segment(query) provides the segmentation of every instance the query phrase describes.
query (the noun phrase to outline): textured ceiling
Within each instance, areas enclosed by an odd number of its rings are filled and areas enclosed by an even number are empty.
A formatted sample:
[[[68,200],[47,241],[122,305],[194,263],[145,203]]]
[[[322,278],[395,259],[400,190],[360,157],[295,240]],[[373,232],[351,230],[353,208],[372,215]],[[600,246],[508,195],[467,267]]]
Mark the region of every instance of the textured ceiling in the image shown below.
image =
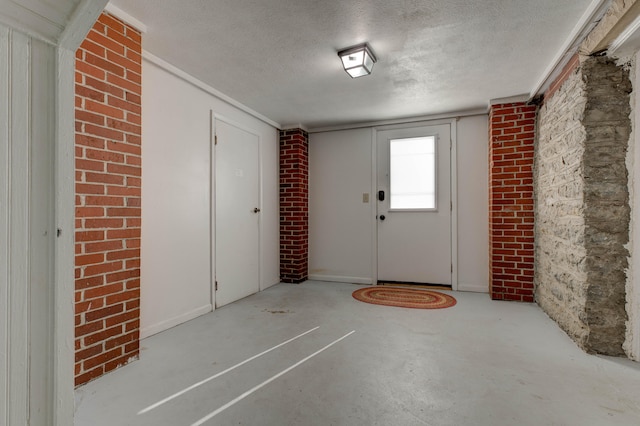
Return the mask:
[[[143,39],[143,48],[265,116],[281,124],[302,124],[308,128],[454,112],[486,107],[491,99],[528,93],[540,78],[593,0],[206,0],[112,0],[113,4],[143,22],[149,28]],[[372,75],[352,80],[342,69],[337,50],[368,41],[378,58]]]

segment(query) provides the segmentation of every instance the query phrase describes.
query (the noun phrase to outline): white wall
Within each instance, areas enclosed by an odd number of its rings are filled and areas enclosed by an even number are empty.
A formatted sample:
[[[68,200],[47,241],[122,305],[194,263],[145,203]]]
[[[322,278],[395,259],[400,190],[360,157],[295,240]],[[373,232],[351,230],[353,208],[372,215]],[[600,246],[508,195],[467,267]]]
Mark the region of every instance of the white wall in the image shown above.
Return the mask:
[[[75,50],[106,2],[85,1],[76,15],[70,18],[78,2],[73,1],[59,2],[60,11],[44,7],[37,1],[9,5],[0,11],[0,20],[10,25],[0,24],[0,425],[68,425],[73,423],[73,358],[74,224],[73,220],[74,174],[74,99],[73,95]]]
[[[54,257],[53,245],[55,224],[54,190],[55,96],[55,48],[21,33],[0,25],[0,305],[0,424],[28,424],[44,424],[52,419],[53,407],[50,390],[53,385],[53,341],[49,336],[54,318],[53,267]],[[32,382],[32,377],[40,379],[40,386]],[[37,410],[34,404],[41,404]]]
[[[489,163],[488,152],[488,116],[461,117],[457,125],[457,146],[458,240],[458,289],[464,291],[488,292],[489,280],[488,187],[488,167]]]
[[[632,112],[631,117],[633,130],[630,139],[630,145],[627,157],[627,167],[629,171],[629,188],[631,212],[630,219],[630,233],[629,248],[630,256],[629,267],[627,271],[626,300],[626,308],[628,316],[626,339],[623,347],[630,358],[640,362],[640,132],[638,128],[640,124],[640,97],[637,92],[640,87],[640,68],[637,63],[640,58],[640,52],[634,56],[634,65],[630,74],[634,87],[631,97]]]
[[[368,128],[317,133],[310,134],[310,279],[364,283],[371,283],[374,277],[375,205],[375,191],[372,178],[372,165],[373,127]],[[458,259],[458,290],[488,292],[488,116],[461,117],[457,123]],[[370,204],[362,203],[362,193],[370,193]]]
[[[262,192],[260,282],[262,289],[279,282],[278,141],[276,128],[234,107],[169,71],[174,69],[158,60],[143,60],[143,110],[141,292],[141,336],[146,337],[212,310],[211,287],[214,249],[211,222],[212,172],[212,157],[210,141],[210,110],[260,135]]]
[[[310,134],[309,145],[309,271],[310,279],[360,283],[371,283],[372,281],[375,199],[372,188],[372,128]],[[363,193],[369,193],[369,203],[363,203]]]

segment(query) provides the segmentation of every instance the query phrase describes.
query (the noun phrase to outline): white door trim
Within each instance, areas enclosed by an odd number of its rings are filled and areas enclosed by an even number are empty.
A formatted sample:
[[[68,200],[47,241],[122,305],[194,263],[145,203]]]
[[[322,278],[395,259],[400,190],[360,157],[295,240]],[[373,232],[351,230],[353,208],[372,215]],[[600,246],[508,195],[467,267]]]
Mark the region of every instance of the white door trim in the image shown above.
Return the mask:
[[[212,109],[210,112],[209,116],[210,120],[210,139],[209,143],[210,169],[210,191],[209,195],[210,199],[210,233],[209,237],[210,263],[210,303],[212,312],[216,309],[215,290],[215,268],[216,264],[215,251],[215,185],[215,128],[216,116]]]
[[[377,145],[378,129],[372,127],[371,140],[371,159],[372,163],[371,170],[371,188],[372,188],[370,196],[372,236],[372,242],[373,246],[371,251],[372,255],[372,267],[371,276],[373,285],[377,285],[378,281],[378,234],[377,205],[377,189],[378,185],[377,154]]]
[[[458,213],[457,190],[457,125],[458,119],[451,119],[450,132],[451,142],[450,165],[450,186],[451,192],[450,196],[451,204],[451,255],[452,271],[451,282],[452,290],[457,291],[458,289],[458,259],[457,255],[458,251]]]
[[[451,226],[451,261],[452,265],[451,282],[452,290],[458,290],[458,248],[457,244],[458,238],[457,225],[458,221],[457,198],[457,124],[458,118],[452,118],[448,119],[444,119],[378,126],[373,128],[371,137],[372,167],[371,186],[373,190],[371,195],[375,201],[377,197],[377,133],[381,131],[412,128],[417,127],[444,125],[450,125],[451,148],[450,163],[450,182],[451,216],[450,220]],[[372,230],[373,234],[372,263],[372,280],[375,285],[378,281],[378,238],[377,205],[374,201],[372,204]]]

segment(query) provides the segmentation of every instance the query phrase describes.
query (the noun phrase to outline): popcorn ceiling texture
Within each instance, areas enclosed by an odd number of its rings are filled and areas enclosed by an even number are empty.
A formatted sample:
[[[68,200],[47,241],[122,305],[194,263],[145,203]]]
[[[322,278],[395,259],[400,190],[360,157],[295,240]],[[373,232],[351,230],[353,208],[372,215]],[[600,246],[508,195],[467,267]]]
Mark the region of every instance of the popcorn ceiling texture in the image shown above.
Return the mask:
[[[277,123],[310,129],[352,123],[420,116],[485,108],[488,99],[528,93],[539,78],[541,73],[593,0],[425,1],[350,0],[345,1],[278,0],[262,1],[215,0],[111,0],[113,4],[146,24],[150,31],[144,35],[145,49]],[[354,81],[345,73],[337,56],[337,50],[367,40],[379,59],[371,76]]]

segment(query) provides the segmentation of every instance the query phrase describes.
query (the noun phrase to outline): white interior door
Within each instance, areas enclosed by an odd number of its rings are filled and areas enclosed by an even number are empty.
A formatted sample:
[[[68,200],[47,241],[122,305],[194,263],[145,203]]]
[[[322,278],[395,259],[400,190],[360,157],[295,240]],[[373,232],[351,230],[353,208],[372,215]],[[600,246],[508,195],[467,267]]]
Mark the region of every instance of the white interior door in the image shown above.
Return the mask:
[[[259,232],[260,198],[259,147],[259,137],[245,130],[216,118],[215,125],[216,138],[215,151],[215,278],[216,282],[215,303],[217,307],[230,303],[259,291]]]
[[[377,136],[377,172],[378,274],[378,281],[388,281],[452,285],[451,235],[451,176],[450,169],[451,147],[451,130],[449,124],[378,131]]]

